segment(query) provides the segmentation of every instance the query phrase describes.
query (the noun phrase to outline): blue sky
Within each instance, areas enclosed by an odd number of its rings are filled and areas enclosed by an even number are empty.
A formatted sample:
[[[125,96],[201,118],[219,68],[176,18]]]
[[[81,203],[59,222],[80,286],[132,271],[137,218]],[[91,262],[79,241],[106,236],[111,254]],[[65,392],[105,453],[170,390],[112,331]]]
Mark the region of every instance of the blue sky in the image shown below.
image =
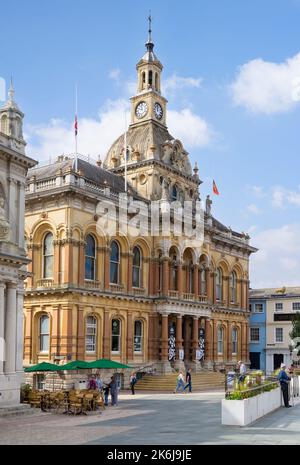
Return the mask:
[[[109,145],[123,129],[122,109],[134,91],[136,63],[143,54],[147,30],[146,19],[150,8],[153,16],[153,36],[156,52],[164,66],[163,81],[169,104],[169,128],[173,136],[181,139],[189,152],[192,162],[198,160],[202,199],[211,191],[212,177],[216,182],[221,195],[213,198],[213,214],[234,229],[248,231],[260,252],[253,257],[251,268],[252,286],[300,285],[299,263],[300,259],[300,204],[299,155],[300,103],[293,92],[300,74],[300,42],[299,38],[300,0],[253,0],[247,3],[236,0],[145,1],[53,0],[49,2],[19,0],[2,6],[2,18],[7,18],[1,26],[2,37],[6,38],[5,47],[1,47],[0,75],[7,80],[13,73],[17,102],[26,114],[25,131],[28,142],[28,154],[39,159],[53,157],[73,149],[72,128],[74,109],[74,86],[77,81],[79,92],[79,151],[104,156]]]

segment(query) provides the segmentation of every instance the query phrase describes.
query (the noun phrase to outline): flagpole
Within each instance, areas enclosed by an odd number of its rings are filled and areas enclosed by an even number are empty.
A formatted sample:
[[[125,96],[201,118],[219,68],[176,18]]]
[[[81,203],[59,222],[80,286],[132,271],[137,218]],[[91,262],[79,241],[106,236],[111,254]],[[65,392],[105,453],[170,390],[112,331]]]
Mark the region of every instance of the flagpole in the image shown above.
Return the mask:
[[[77,134],[78,130],[77,125],[78,104],[78,92],[77,85],[76,83],[75,90],[75,172],[77,172],[78,168],[78,156],[77,139]]]
[[[124,160],[125,176],[125,193],[127,193],[127,126],[126,113],[126,109],[125,111],[125,129],[124,146],[124,150],[125,156]]]

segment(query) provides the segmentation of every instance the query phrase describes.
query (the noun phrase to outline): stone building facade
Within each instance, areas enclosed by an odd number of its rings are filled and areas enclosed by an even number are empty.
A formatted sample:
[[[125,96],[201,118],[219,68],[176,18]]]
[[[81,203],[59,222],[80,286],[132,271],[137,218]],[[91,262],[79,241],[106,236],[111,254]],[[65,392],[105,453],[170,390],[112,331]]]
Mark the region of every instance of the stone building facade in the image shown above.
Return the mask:
[[[26,234],[31,276],[27,279],[25,295],[25,365],[45,360],[109,358],[145,369],[152,367],[163,373],[187,365],[197,369],[231,367],[239,358],[248,363],[248,321],[249,255],[257,250],[250,245],[248,236],[225,227],[212,216],[210,199],[206,199],[206,207],[203,215],[204,233],[201,245],[183,233],[166,234],[160,218],[160,234],[110,233],[103,226],[99,227],[99,202],[113,203],[120,214],[120,194],[127,192],[126,205],[132,201],[141,202],[148,207],[143,219],[150,217],[151,205],[158,205],[162,212],[173,200],[178,206],[190,201],[192,222],[195,223],[195,205],[200,200],[198,166],[192,169],[188,154],[181,142],[169,134],[166,124],[167,114],[167,101],[161,94],[161,79],[162,65],[154,53],[151,33],[146,46],[146,53],[137,65],[137,94],[131,99],[132,109],[131,123],[126,134],[126,152],[124,133],[115,141],[107,154],[102,168],[101,162],[93,163],[80,156],[76,162],[70,157],[59,157],[53,165],[31,169],[27,180],[26,201]],[[126,218],[133,219],[135,215],[129,208]]]
[[[20,403],[20,387],[23,376],[23,304],[24,286],[23,282],[26,277],[26,266],[28,262],[24,245],[25,195],[25,181],[28,169],[34,166],[36,162],[25,156],[25,143],[22,133],[22,125],[23,115],[14,100],[14,90],[11,83],[8,100],[0,110],[0,405]]]

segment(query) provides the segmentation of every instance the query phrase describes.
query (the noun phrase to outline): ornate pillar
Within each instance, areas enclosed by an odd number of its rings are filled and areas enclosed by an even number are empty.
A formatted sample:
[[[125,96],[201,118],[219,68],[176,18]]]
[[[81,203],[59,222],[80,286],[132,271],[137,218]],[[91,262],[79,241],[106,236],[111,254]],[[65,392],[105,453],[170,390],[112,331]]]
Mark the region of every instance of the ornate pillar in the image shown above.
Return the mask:
[[[133,345],[133,321],[132,314],[133,313],[129,312],[127,314],[127,336],[126,340],[127,350],[127,363],[130,363],[133,359],[133,354],[134,350]]]
[[[64,261],[65,259],[64,270],[64,282],[68,284],[72,284],[73,282],[73,245],[71,242],[71,240],[67,240],[64,246],[65,248]],[[81,262],[79,257],[79,265],[78,263],[79,268],[79,272],[80,274],[80,270]],[[79,246],[79,250],[80,252],[80,248]],[[79,255],[80,257],[80,253],[79,251]]]
[[[5,351],[5,297],[4,299],[5,291],[5,287],[6,287],[4,283],[0,283],[0,376],[3,372],[4,363]]]
[[[153,361],[157,359],[157,355],[155,353],[155,336],[156,316],[152,314],[149,315],[148,345],[148,360],[149,362]]]
[[[127,276],[127,289],[129,293],[132,292],[132,284],[133,264],[133,255],[132,253],[128,253],[127,256],[127,267],[128,271]]]
[[[77,307],[77,342],[76,347],[77,359],[82,361],[85,357],[85,340],[84,327],[85,329],[84,320],[84,305],[78,304]]]
[[[60,347],[61,355],[67,357],[69,354],[73,359],[73,345],[73,341],[72,314],[73,310],[72,306],[66,305],[61,305],[61,330]]]
[[[183,344],[182,333],[182,315],[180,314],[178,314],[176,320],[176,361],[180,362],[179,355],[179,351],[183,349],[182,342]]]
[[[24,352],[24,358],[25,362],[29,364],[33,362],[32,352],[33,346],[32,348],[33,326],[33,307],[28,307],[30,308],[26,308],[26,320],[25,331]]]
[[[225,306],[228,307],[230,306],[230,301],[229,284],[229,276],[223,276],[223,301],[225,302]],[[224,292],[225,290],[225,294]]]
[[[59,240],[55,240],[54,242],[53,240],[54,252],[54,272],[53,274],[54,284],[59,284],[60,282],[60,276],[59,272],[60,268],[60,245],[61,241]]]
[[[179,262],[178,263],[177,268],[178,284],[177,289],[178,287],[178,295],[181,296],[182,296],[183,290],[183,265],[181,261]]]
[[[34,267],[33,258],[33,245],[32,243],[27,245],[27,257],[30,261],[27,266],[27,270],[30,274],[27,279],[27,286],[30,287],[28,288],[33,287],[33,265]]]
[[[218,337],[217,330],[218,324],[216,319],[214,319],[213,322],[213,339],[213,361],[216,362],[218,361]]]
[[[197,297],[199,294],[199,265],[197,264],[195,264],[193,268],[193,292]]]
[[[164,296],[168,295],[169,289],[169,258],[167,257],[163,257],[163,275],[162,292]]]
[[[211,321],[209,318],[205,318],[205,365],[208,366],[212,363],[213,357],[212,353],[213,345],[212,334]]]
[[[78,279],[78,283],[80,287],[84,287],[85,277],[85,243],[84,241],[80,241],[79,244],[79,258]]]
[[[209,276],[208,287],[208,299],[211,303],[215,303],[215,273],[213,272],[208,271]]]
[[[6,360],[4,364],[4,369],[6,374],[15,373],[16,369],[16,339],[17,335],[16,332],[17,310],[17,288],[16,283],[8,283],[7,286],[6,312],[5,327],[6,356]]]
[[[111,349],[110,344],[110,339],[111,329],[110,324],[111,324],[108,310],[104,310],[104,322],[103,341],[103,358],[110,358]]]
[[[161,348],[161,358],[163,362],[168,362],[168,342],[169,338],[168,329],[168,314],[163,314],[161,315],[162,321],[162,329]]]
[[[232,360],[232,326],[230,322],[228,322],[227,329],[227,362],[231,362]]]
[[[156,271],[156,264],[153,258],[150,258],[148,262],[149,271],[148,276],[149,274],[148,285],[148,295],[152,296],[152,295],[156,294],[155,289]]]
[[[105,290],[109,290],[110,286],[110,248],[108,247],[104,247],[103,252],[104,250],[104,286]]]
[[[198,316],[194,316],[193,319],[193,325],[192,344],[193,354],[192,356],[193,360],[196,360],[196,352],[199,348],[199,320]]]
[[[22,289],[18,289],[17,294],[17,307],[16,312],[17,310],[16,323],[16,371],[23,373],[23,366],[24,344],[23,321],[23,312],[24,292],[23,287]]]

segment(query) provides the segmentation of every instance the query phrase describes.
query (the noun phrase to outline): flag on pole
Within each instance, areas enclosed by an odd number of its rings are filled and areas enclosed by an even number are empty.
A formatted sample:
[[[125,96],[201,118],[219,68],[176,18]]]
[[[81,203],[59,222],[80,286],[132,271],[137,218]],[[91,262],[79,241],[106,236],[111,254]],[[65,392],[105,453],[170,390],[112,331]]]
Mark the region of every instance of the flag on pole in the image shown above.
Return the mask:
[[[78,132],[78,128],[77,113],[75,116],[74,130],[75,128],[75,137],[77,137]]]
[[[218,189],[214,180],[213,181],[213,192],[215,195],[219,195],[219,193]]]

